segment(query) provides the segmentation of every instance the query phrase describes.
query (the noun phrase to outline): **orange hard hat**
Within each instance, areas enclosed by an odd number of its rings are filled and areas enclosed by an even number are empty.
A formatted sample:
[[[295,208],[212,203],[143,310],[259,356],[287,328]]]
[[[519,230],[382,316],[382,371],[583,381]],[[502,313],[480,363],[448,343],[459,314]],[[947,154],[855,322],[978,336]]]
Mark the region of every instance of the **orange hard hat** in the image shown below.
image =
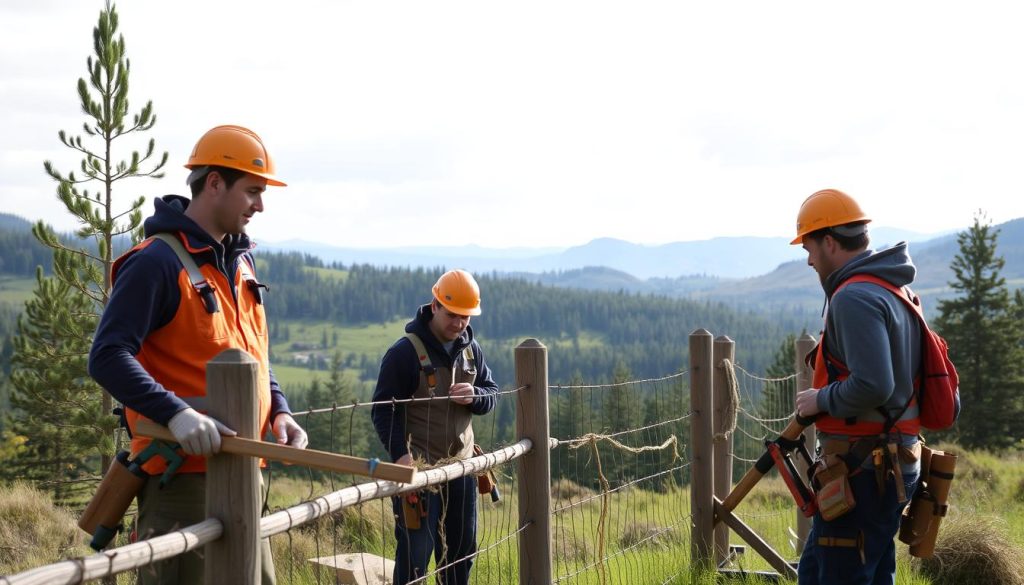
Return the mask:
[[[475,316],[481,314],[480,303],[480,289],[472,275],[464,270],[454,269],[443,274],[432,288],[433,296],[440,304],[453,313],[465,316]]]
[[[856,201],[844,192],[834,189],[825,189],[816,192],[807,198],[802,204],[797,218],[796,237],[791,241],[792,245],[801,244],[805,235],[824,228],[840,226],[851,223],[858,222],[866,223],[871,221],[864,213]]]
[[[207,131],[197,142],[185,167],[189,169],[197,169],[208,166],[219,166],[238,170],[264,178],[270,186],[287,186],[275,176],[275,166],[260,137],[249,129],[234,125],[222,125]]]

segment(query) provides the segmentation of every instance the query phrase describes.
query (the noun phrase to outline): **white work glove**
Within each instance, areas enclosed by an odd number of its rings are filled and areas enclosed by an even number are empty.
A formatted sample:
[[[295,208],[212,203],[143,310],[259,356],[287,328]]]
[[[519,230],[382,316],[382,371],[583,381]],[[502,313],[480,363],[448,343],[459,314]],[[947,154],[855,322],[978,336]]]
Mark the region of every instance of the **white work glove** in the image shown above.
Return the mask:
[[[221,434],[233,436],[237,433],[212,417],[201,414],[190,407],[173,415],[168,424],[168,428],[186,453],[190,455],[208,456],[219,452],[221,444]]]
[[[308,440],[307,433],[301,428],[290,414],[286,413],[280,413],[275,417],[272,427],[273,432],[279,444],[286,444],[299,449],[305,449],[308,444]]]

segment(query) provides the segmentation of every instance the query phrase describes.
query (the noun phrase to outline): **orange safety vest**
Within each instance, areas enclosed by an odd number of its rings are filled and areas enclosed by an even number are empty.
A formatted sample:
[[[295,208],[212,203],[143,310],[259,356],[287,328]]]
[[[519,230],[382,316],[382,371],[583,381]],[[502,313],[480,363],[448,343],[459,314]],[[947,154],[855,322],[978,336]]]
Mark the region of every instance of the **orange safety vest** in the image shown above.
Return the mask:
[[[815,422],[817,429],[823,433],[853,436],[864,436],[879,435],[884,431],[885,421],[881,413],[874,411],[861,416],[843,419],[831,416],[827,413],[822,414]],[[814,354],[812,387],[820,389],[832,382],[845,380],[850,375],[849,368],[824,349],[825,330],[822,333]],[[903,434],[914,436],[920,433],[920,423],[918,414],[916,389],[901,419],[897,421],[892,428]],[[875,282],[879,278],[866,274],[857,274],[842,282],[835,290],[834,294],[847,285],[856,282]],[[914,382],[916,388],[918,381]]]
[[[206,396],[206,363],[225,350],[233,348],[245,350],[258,361],[259,415],[261,437],[268,430],[270,404],[269,349],[267,324],[263,306],[250,282],[255,282],[252,269],[244,258],[239,258],[234,275],[234,282],[237,299],[233,298],[228,280],[214,265],[207,263],[199,267],[199,271],[212,288],[217,307],[214,312],[209,312],[197,286],[193,285],[188,268],[183,264],[177,279],[181,297],[174,317],[169,323],[148,335],[136,357],[141,366],[166,389],[185,400]],[[125,415],[128,426],[132,433],[131,450],[133,458],[145,449],[152,440],[134,434],[135,424],[142,415],[126,406]],[[205,457],[187,456],[178,472],[202,472],[206,470]],[[116,278],[118,269],[129,256],[153,244],[154,238],[148,238],[117,259],[112,270],[112,283]],[[162,457],[153,457],[142,466],[151,475],[163,473],[167,466]],[[183,232],[177,236],[189,254],[201,253],[209,250],[191,248]]]

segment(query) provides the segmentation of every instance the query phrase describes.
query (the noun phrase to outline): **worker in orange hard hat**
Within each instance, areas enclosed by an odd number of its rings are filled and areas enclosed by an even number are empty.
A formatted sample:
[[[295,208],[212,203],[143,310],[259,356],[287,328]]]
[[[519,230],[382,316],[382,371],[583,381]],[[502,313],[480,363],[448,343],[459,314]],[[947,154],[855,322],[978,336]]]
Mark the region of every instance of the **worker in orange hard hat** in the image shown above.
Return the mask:
[[[138,496],[138,534],[145,539],[205,520],[205,458],[219,451],[221,436],[235,433],[206,414],[206,363],[226,349],[241,349],[252,355],[258,364],[258,412],[261,434],[272,432],[279,442],[304,449],[308,437],[292,416],[286,399],[271,370],[264,300],[265,286],[258,281],[246,226],[263,208],[263,195],[268,185],[284,186],[260,137],[242,126],[218,126],[205,133],[197,142],[186,164],[192,199],[170,194],[155,201],[156,212],[144,221],[145,240],[117,259],[112,270],[112,293],[98,326],[89,360],[89,373],[124,406],[123,423],[133,432],[139,418],[150,419],[168,427],[187,456],[170,482],[147,481]],[[140,571],[140,583],[202,583],[204,562],[198,553],[189,553],[154,564],[154,571]],[[263,540],[263,583],[275,582],[269,544]],[[141,467],[151,475],[162,475],[169,465],[160,457],[151,457]],[[134,434],[130,454],[133,458],[145,451],[151,440]]]
[[[490,412],[496,404],[497,388],[470,323],[471,318],[481,314],[480,288],[471,274],[463,270],[451,270],[441,275],[432,289],[432,302],[420,307],[414,319],[405,326],[406,334],[388,350],[382,361],[374,395],[373,423],[381,440],[395,463],[410,465],[418,460],[431,465],[441,460],[466,459],[473,455],[474,441],[472,417]],[[404,584],[424,576],[431,556],[441,568],[439,581],[449,585],[468,584],[476,543],[477,480],[472,475],[444,483],[438,492],[427,492],[394,498],[397,543],[393,583]],[[405,403],[410,398],[443,398]]]
[[[813,359],[814,375],[811,387],[798,390],[794,405],[799,416],[814,417],[821,451],[813,482],[819,505],[797,570],[800,585],[853,583],[862,584],[894,583],[895,576],[895,538],[903,509],[916,488],[920,474],[919,413],[914,384],[921,358],[922,325],[911,305],[909,287],[916,273],[905,242],[881,250],[869,250],[868,217],[854,198],[834,188],[814,192],[802,204],[797,217],[794,245],[800,244],[808,253],[808,263],[817,273],[827,299],[824,327]],[[899,296],[909,295],[905,303]]]

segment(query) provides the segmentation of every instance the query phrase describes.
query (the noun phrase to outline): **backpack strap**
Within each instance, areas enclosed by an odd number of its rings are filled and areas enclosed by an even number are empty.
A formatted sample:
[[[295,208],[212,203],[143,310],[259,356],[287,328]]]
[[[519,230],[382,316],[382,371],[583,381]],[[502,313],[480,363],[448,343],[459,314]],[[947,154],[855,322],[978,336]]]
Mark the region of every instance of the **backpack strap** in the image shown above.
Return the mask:
[[[852,276],[840,283],[833,292],[833,296],[849,284],[863,282],[874,284],[888,291],[901,300],[904,305],[916,316],[921,328],[922,340],[927,334],[928,328],[919,299],[907,286],[897,286],[887,280],[871,274],[861,273]],[[887,435],[918,396],[919,383],[915,383],[910,397],[895,417],[881,406],[876,409],[885,419],[883,434]],[[922,357],[921,367],[922,371],[924,366]],[[822,342],[824,342],[824,334],[822,334]],[[918,380],[922,379],[919,374]]]
[[[207,312],[212,314],[220,311],[215,294],[215,290],[202,273],[191,254],[188,253],[179,239],[170,233],[157,233],[150,239],[159,239],[169,246],[178,258],[186,272],[191,285],[200,294]]]
[[[425,373],[430,394],[433,395],[437,384],[436,370],[422,341],[415,333],[407,332],[405,336],[411,343],[417,355],[421,370]]]

